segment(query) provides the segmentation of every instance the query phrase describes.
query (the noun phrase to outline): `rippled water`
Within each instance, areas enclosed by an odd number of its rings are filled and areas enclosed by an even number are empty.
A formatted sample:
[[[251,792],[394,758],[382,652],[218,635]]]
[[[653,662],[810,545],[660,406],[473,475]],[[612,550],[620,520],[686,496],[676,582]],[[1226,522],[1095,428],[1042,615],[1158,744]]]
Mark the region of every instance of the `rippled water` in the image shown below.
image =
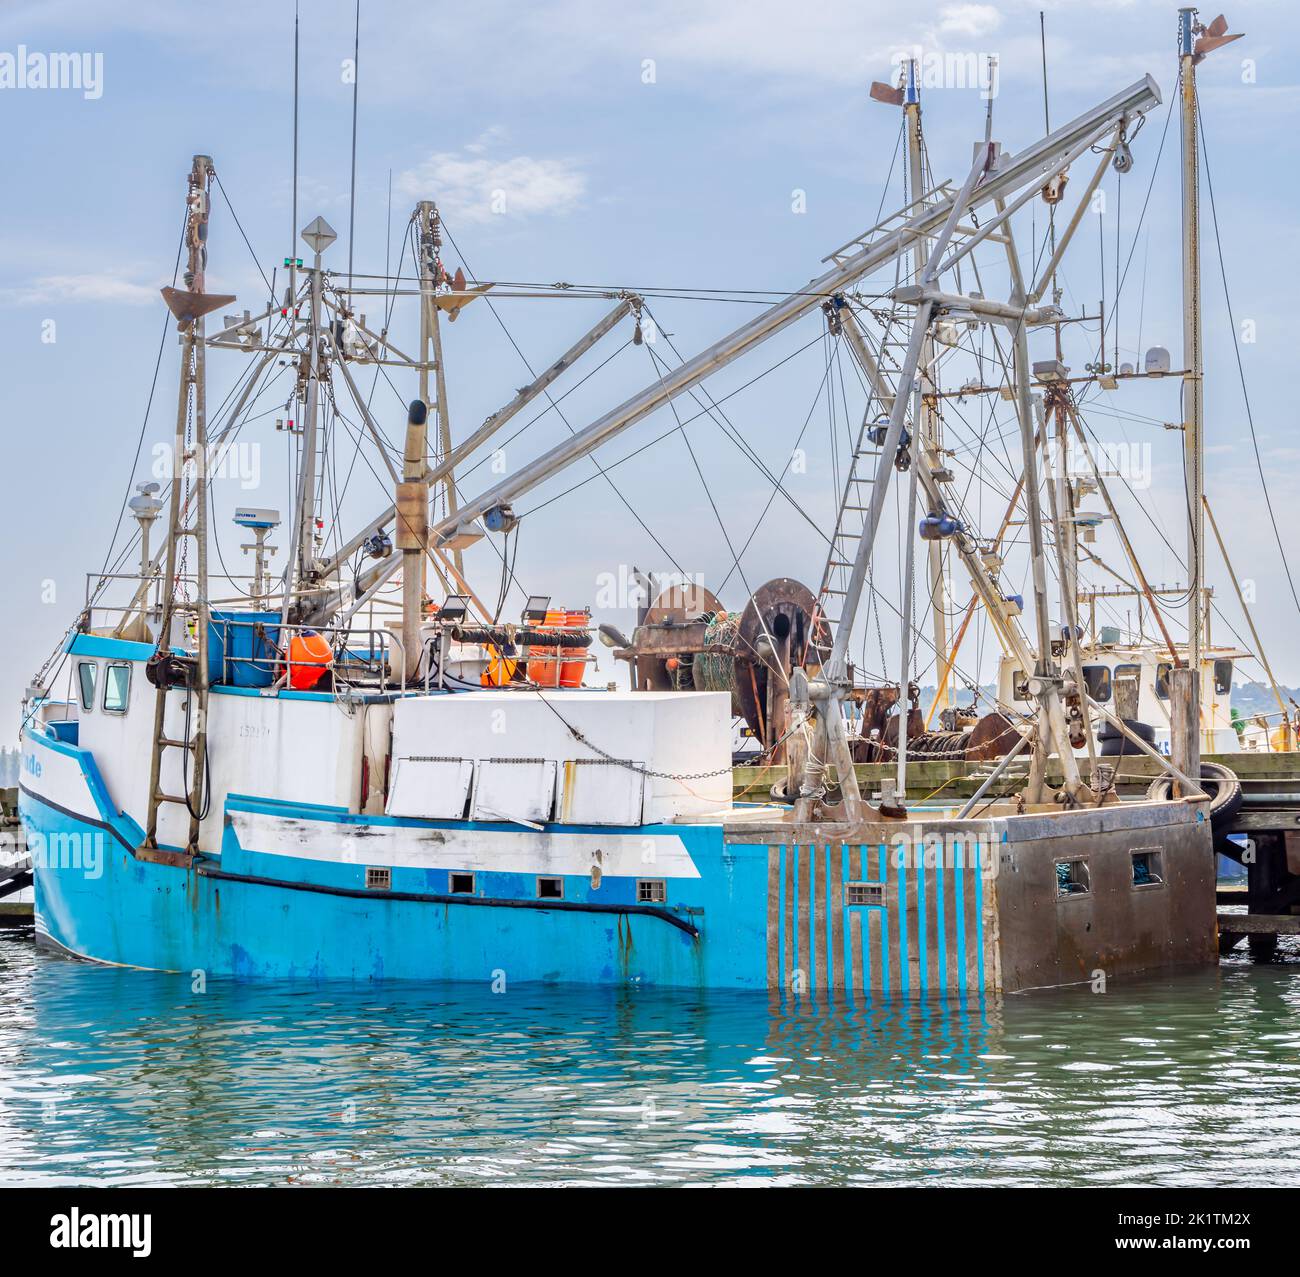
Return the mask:
[[[973,1003],[811,1003],[740,994],[520,987],[500,995],[468,986],[249,985],[217,982],[195,995],[187,979],[78,964],[35,950],[29,937],[0,932],[0,1184],[116,1184],[837,1184],[841,1183],[1255,1185],[1300,1184],[1300,961],[1268,966],[1237,960],[1212,971],[1127,985],[1099,995],[1081,989]]]

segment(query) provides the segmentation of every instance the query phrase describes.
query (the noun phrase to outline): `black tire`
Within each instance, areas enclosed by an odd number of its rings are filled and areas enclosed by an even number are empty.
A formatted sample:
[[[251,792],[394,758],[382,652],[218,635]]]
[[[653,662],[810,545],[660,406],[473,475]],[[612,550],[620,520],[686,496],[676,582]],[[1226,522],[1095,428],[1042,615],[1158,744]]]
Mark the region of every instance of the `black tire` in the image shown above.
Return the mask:
[[[1155,745],[1155,731],[1152,726],[1139,720],[1123,719],[1125,726],[1148,744]],[[1125,740],[1129,751],[1136,749],[1110,721],[1103,718],[1097,732],[1098,741],[1115,740]]]
[[[1098,738],[1098,752],[1100,757],[1135,756],[1141,756],[1144,752],[1134,743],[1127,738],[1119,735]]]
[[[1216,763],[1202,762],[1200,779],[1203,786],[1211,797],[1209,812],[1212,828],[1220,828],[1230,823],[1240,810],[1243,802],[1242,786],[1235,773],[1225,766]],[[1171,776],[1164,775],[1153,781],[1147,792],[1147,799],[1154,801],[1168,800],[1172,792],[1173,782]]]

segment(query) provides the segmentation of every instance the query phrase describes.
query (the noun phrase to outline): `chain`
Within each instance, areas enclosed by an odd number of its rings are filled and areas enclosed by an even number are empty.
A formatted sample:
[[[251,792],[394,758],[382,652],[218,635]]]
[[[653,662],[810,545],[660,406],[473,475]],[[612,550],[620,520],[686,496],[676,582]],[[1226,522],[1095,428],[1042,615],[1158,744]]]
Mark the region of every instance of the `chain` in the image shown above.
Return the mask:
[[[650,778],[680,781],[700,780],[731,773],[732,768],[730,763],[724,768],[694,773],[670,773],[653,770],[631,761],[615,757],[594,744],[578,729],[566,722],[569,731],[575,738],[601,757],[607,763],[618,766]]]
[[[908,755],[909,761],[917,762],[950,759],[966,760],[966,749],[916,752],[913,742],[909,742],[908,749]],[[897,755],[898,751],[897,746],[891,746],[882,741],[876,741],[872,744],[886,754]]]
[[[539,698],[565,726],[573,737],[599,756],[607,763],[618,766],[650,778],[672,780],[682,782],[693,780],[700,780],[731,773],[732,767],[730,762],[723,768],[695,773],[671,773],[656,771],[625,759],[617,758],[593,743],[577,728],[566,720],[538,691]]]

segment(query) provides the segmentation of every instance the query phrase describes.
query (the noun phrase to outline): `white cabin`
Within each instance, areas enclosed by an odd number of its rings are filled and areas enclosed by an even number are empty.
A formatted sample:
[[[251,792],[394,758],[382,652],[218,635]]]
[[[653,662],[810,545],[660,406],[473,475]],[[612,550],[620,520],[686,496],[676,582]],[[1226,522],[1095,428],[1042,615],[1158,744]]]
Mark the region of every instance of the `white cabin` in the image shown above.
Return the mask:
[[[1136,719],[1154,728],[1157,748],[1167,754],[1170,745],[1169,672],[1174,666],[1167,646],[1118,644],[1088,645],[1083,655],[1083,670],[1091,698],[1122,717]],[[1234,662],[1252,654],[1241,648],[1215,646],[1202,650],[1200,688],[1203,753],[1231,753],[1241,748],[1229,715]],[[1001,703],[1029,710],[1032,705],[1025,686],[1026,673],[1014,657],[1004,655],[999,667],[998,698]],[[1136,713],[1122,703],[1126,693],[1118,684],[1137,682]],[[1186,646],[1174,645],[1180,659],[1187,660]]]

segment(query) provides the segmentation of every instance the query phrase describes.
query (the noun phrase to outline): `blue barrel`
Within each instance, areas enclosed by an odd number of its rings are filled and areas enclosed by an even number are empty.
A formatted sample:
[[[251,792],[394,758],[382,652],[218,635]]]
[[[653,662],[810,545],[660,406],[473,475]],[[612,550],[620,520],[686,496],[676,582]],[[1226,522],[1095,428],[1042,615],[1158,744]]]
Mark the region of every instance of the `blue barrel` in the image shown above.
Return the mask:
[[[280,612],[228,611],[211,610],[209,627],[209,682],[244,687],[269,687],[275,681],[278,656]]]

